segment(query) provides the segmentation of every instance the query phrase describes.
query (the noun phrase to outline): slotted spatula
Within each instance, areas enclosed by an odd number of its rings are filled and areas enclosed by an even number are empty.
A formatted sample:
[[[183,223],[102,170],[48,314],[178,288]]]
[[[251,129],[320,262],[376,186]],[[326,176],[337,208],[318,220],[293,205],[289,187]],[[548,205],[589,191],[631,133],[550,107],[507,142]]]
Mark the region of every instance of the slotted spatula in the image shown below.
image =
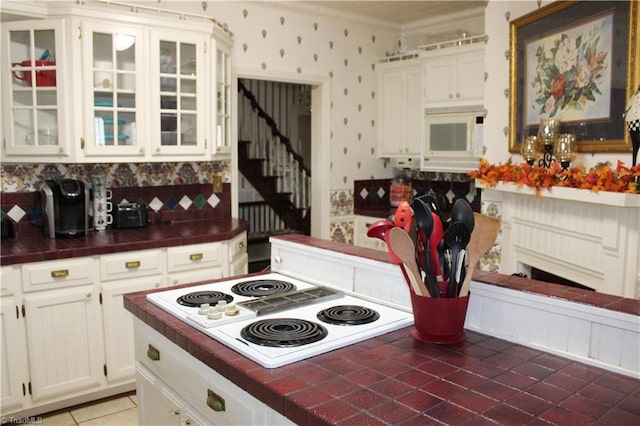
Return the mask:
[[[458,257],[460,253],[460,250],[465,249],[470,239],[470,232],[464,224],[460,222],[452,222],[445,232],[444,238],[447,245],[451,250],[452,257],[451,264],[451,269],[449,273],[449,280],[446,291],[446,297],[450,298],[455,297],[458,292],[458,287],[457,274],[459,265],[458,262]]]

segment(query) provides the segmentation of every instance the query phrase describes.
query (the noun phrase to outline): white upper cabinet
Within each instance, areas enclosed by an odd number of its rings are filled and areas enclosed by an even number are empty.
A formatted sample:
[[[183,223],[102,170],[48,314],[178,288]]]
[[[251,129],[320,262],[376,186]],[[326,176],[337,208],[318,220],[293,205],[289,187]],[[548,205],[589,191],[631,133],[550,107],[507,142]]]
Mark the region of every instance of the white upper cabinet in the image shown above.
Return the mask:
[[[82,46],[84,91],[85,119],[83,136],[85,155],[102,157],[115,155],[144,157],[145,151],[144,141],[147,140],[144,111],[149,105],[145,104],[144,63],[143,55],[144,43],[144,32],[138,28],[123,27],[85,20],[82,24]]]
[[[165,161],[172,159],[183,161],[204,161],[217,155],[230,153],[232,92],[231,87],[231,36],[206,17],[171,12],[153,13],[154,8],[118,9],[118,5],[103,5],[104,9],[78,4],[70,5],[62,3],[48,6],[51,18],[3,23],[2,37],[10,42],[2,43],[2,61],[3,119],[3,160],[16,162],[58,158],[61,162]]]
[[[206,105],[204,100],[210,85],[206,78],[208,74],[205,59],[210,52],[206,52],[208,39],[202,35],[191,35],[180,32],[172,33],[161,33],[153,31],[150,38],[151,98],[151,126],[152,156],[168,156],[204,155],[209,145],[205,122]]]
[[[1,57],[3,127],[3,156],[8,155],[23,156],[32,161],[35,156],[57,157],[63,160],[69,157],[69,131],[67,117],[71,112],[65,96],[69,88],[67,84],[68,71],[64,45],[64,22],[60,20],[36,20],[17,22],[3,22]]]
[[[425,72],[425,99],[427,108],[448,107],[471,105],[484,105],[484,44],[459,47],[426,53]]]
[[[418,60],[378,64],[378,92],[379,130],[378,134],[379,142],[378,156],[383,157],[419,157],[421,152],[422,134],[422,114],[424,103],[423,90],[423,62]]]
[[[215,84],[214,93],[215,98],[214,102],[214,106],[216,113],[216,126],[214,130],[214,139],[213,150],[214,155],[221,155],[228,156],[231,152],[232,128],[232,95],[233,93],[231,85],[232,73],[230,49],[230,45],[219,40],[216,44],[215,72],[214,77]]]

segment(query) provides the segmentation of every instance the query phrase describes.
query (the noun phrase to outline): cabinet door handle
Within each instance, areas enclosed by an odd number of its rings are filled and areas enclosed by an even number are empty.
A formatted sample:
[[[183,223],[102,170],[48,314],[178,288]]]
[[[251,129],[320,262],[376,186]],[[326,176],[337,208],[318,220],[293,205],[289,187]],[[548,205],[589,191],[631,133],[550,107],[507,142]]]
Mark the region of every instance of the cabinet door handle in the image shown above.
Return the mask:
[[[245,248],[245,244],[243,240],[242,242],[239,243],[239,247],[240,249],[244,249]]]
[[[201,253],[194,253],[189,255],[189,259],[192,261],[198,261],[202,260],[203,256],[203,254]]]
[[[128,261],[126,262],[125,263],[125,267],[128,269],[133,269],[138,268],[141,266],[141,262],[139,261]]]
[[[158,349],[153,346],[154,345],[149,344],[147,354],[148,358],[152,360],[153,361],[159,361],[160,359],[160,353]]]
[[[225,412],[225,400],[219,395],[214,392],[210,389],[207,389],[208,394],[206,404],[213,410],[217,412]]]
[[[51,271],[51,277],[54,278],[63,278],[68,276],[69,274],[69,270],[67,269],[63,269],[65,270],[55,270]]]

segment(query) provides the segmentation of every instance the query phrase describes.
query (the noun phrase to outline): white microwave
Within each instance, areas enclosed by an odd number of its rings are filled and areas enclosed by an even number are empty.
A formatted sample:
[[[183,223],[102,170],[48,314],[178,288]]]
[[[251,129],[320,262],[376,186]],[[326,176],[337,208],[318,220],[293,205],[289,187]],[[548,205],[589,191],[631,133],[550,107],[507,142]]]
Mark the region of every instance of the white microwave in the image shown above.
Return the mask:
[[[426,112],[424,119],[424,142],[422,148],[421,170],[438,171],[466,172],[477,168],[479,159],[482,155],[483,143],[483,133],[484,111],[480,112],[476,111],[442,112]]]

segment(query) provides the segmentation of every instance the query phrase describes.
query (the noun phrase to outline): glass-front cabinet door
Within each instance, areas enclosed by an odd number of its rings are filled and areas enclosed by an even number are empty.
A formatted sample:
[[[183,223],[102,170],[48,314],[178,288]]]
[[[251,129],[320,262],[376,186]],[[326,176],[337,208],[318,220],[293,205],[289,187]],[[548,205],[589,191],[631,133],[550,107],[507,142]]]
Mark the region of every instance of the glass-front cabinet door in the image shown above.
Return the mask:
[[[64,92],[64,67],[58,64],[64,64],[64,26],[61,20],[2,22],[2,74],[4,129],[3,149],[7,155],[68,155],[66,141],[68,137],[63,118]]]
[[[180,34],[169,34],[153,32],[151,36],[151,53],[150,57],[153,95],[151,97],[151,137],[152,155],[203,155],[207,147],[203,112],[205,104],[204,99],[206,91],[205,66],[205,38],[196,36],[191,37]]]
[[[85,83],[84,100],[86,109],[84,130],[85,152],[86,156],[145,156],[144,139],[145,133],[143,113],[144,109],[145,89],[143,82],[143,30],[89,22],[84,22],[83,27],[83,74]]]
[[[216,102],[215,106],[216,110],[215,145],[215,154],[229,154],[231,147],[231,107],[232,103],[231,78],[231,57],[228,50],[219,46],[216,50],[215,90]]]

